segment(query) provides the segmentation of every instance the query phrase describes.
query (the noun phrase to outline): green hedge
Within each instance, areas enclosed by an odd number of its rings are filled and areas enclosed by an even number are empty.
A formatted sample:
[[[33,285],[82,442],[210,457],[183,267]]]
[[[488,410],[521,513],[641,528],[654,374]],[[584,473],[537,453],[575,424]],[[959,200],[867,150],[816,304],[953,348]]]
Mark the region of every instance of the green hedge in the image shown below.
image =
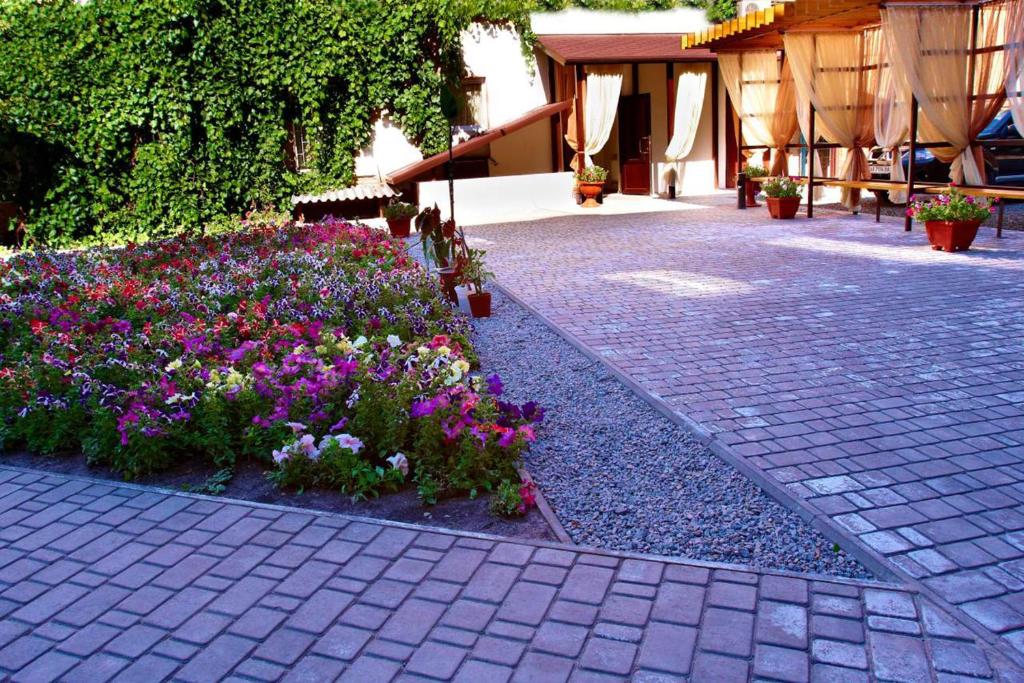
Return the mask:
[[[528,10],[564,8],[569,0],[123,0],[0,0],[0,148],[20,150],[21,181],[0,173],[0,200],[14,197],[28,212],[30,238],[47,246],[146,239],[174,234],[253,207],[283,205],[291,194],[347,185],[353,178],[354,155],[368,143],[373,118],[386,109],[427,154],[446,146],[447,125],[438,105],[443,75],[457,72],[461,31],[475,19],[511,23],[530,38]],[[290,172],[284,163],[289,120],[315,132],[310,173]],[[664,0],[574,0],[574,5],[635,10],[685,4]]]

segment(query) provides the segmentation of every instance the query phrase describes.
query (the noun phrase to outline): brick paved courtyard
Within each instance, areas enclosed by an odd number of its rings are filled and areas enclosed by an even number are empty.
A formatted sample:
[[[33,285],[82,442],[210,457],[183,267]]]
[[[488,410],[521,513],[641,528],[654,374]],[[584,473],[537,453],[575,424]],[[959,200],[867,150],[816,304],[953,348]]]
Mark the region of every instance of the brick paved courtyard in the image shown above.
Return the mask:
[[[770,221],[764,209],[735,211],[732,197],[716,197],[686,212],[559,219],[470,229],[471,241],[486,248],[499,282],[563,330],[680,413],[696,421],[733,454],[788,489],[809,512],[826,515],[861,546],[861,554],[881,558],[904,579],[951,605],[1019,651],[1024,645],[1024,234],[1009,232],[1000,241],[985,227],[970,253],[951,254],[930,251],[920,226],[905,234],[899,221],[827,212],[814,220]]]
[[[590,553],[550,544],[533,544],[179,494],[0,467],[0,678],[21,681],[209,681],[218,679],[321,681],[457,680],[474,682],[531,681],[742,681],[748,679],[794,681],[849,681],[1024,680],[1020,672],[918,594],[885,584],[808,578],[711,567],[696,563],[644,560],[613,553]]]

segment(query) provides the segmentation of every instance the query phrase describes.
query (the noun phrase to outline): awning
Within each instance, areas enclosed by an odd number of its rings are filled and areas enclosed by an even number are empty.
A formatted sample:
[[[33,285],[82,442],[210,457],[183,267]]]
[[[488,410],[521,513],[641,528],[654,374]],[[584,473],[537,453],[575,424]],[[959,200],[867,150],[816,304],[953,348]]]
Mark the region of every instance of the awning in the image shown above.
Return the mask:
[[[547,54],[560,64],[658,63],[677,62],[710,61],[715,59],[715,55],[707,49],[681,50],[680,34],[611,34],[589,35],[553,34],[538,36],[538,42]]]
[[[880,0],[784,0],[775,2],[766,9],[748,13],[724,22],[713,25],[701,31],[683,36],[682,47],[688,49],[700,46],[714,50],[731,49],[781,48],[780,32],[793,29],[821,31],[854,29],[878,23],[880,19]]]
[[[516,131],[533,123],[553,116],[572,107],[571,99],[535,108],[520,117],[456,145],[452,149],[452,158],[457,158],[487,145],[494,140]],[[394,186],[411,180],[448,161],[449,153],[444,151],[391,172],[387,177],[388,182]]]
[[[338,202],[380,199],[388,199],[399,195],[389,185],[381,183],[361,183],[354,186],[337,190],[333,190],[318,194],[297,195],[292,197],[292,206],[329,202]]]

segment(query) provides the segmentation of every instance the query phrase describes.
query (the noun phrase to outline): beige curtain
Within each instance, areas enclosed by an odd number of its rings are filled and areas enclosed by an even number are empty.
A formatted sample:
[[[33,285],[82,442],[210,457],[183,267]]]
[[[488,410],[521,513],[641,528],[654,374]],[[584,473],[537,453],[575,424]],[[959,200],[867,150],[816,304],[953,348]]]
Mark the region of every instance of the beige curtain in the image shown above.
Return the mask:
[[[887,150],[891,156],[890,169],[890,181],[906,181],[902,163],[901,146],[906,140],[909,130],[910,104],[910,95],[904,81],[896,75],[890,63],[880,27],[865,31],[865,40],[878,45],[879,62],[878,88],[873,109],[874,132],[877,145]],[[901,190],[890,190],[888,194],[890,201],[901,205],[907,201],[907,193]]]
[[[999,111],[1004,103],[1008,64],[1004,49],[982,51],[975,55],[973,74],[969,73],[971,62],[972,7],[968,6],[890,6],[882,9],[882,28],[892,63],[918,99],[923,117],[920,136],[930,141],[947,141],[951,147],[937,147],[930,150],[941,160],[951,163],[950,177],[955,183],[985,184],[982,149],[969,144]],[[979,50],[1004,46],[1009,28],[1007,1],[980,5],[976,45]]]
[[[1005,88],[1008,102],[1014,123],[1018,131],[1024,132],[1024,0],[1016,0],[1010,4],[1007,20],[1008,29],[1007,44],[1005,55],[1007,62],[1008,71]]]
[[[607,142],[614,124],[623,76],[622,66],[593,66],[588,68],[584,93],[584,132],[586,140],[584,145],[585,167],[594,165],[591,157],[602,149]],[[576,113],[574,107],[568,118],[568,128],[565,138],[574,151],[579,151],[576,138],[575,118]],[[570,167],[576,169],[578,159],[574,156]]]
[[[737,53],[718,53],[718,61],[722,77],[742,124],[743,143],[750,145],[764,146],[773,149],[772,174],[785,174],[787,164],[785,147],[791,140],[797,129],[793,89],[786,84],[776,49]],[[744,150],[744,156],[753,156],[754,150]]]
[[[845,161],[839,177],[849,180],[870,179],[870,170],[865,149],[874,144],[873,108],[878,76],[878,44],[866,40],[862,32],[837,33],[785,33],[784,45],[799,95],[812,103],[823,125],[825,138],[846,148]],[[860,211],[860,191],[842,187],[841,203],[850,210]]]
[[[691,71],[685,71],[677,75],[677,85],[673,125],[673,135],[665,151],[665,161],[680,161],[690,154],[699,125],[705,97],[708,74],[704,69]]]

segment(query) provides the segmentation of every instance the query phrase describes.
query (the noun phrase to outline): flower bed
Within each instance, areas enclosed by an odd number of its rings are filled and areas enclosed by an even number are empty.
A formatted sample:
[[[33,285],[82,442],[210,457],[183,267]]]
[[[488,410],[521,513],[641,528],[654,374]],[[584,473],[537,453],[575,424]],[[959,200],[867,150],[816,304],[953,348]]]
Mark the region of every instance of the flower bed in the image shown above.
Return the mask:
[[[474,492],[519,479],[513,466],[533,433],[530,423],[541,416],[536,406],[514,406],[500,402],[500,379],[470,376],[475,357],[467,340],[468,323],[443,303],[434,280],[395,243],[373,230],[341,222],[326,222],[312,226],[260,226],[215,238],[173,240],[128,248],[17,256],[0,265],[0,411],[3,448],[22,446],[37,452],[82,451],[91,463],[105,464],[129,478],[165,469],[185,458],[204,458],[222,468],[230,468],[240,456],[265,461],[278,485],[294,487],[328,486],[357,497],[415,482],[423,500],[432,501],[445,492]]]

